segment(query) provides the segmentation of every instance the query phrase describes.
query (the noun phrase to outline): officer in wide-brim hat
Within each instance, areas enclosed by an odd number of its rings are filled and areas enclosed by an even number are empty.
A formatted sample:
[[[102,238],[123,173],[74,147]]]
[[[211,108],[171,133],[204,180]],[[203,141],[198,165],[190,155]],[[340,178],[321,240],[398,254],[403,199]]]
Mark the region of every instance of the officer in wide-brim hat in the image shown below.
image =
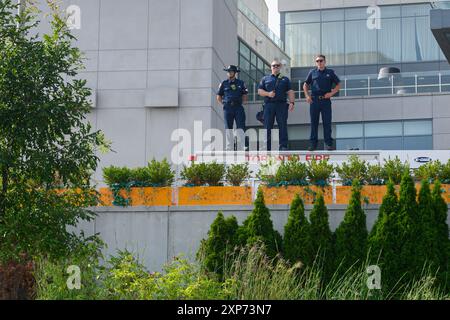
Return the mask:
[[[248,90],[244,82],[236,77],[236,76],[240,71],[238,67],[234,65],[230,65],[222,70],[227,71],[228,78],[220,84],[217,94],[217,101],[223,106],[226,135],[226,151],[234,151],[234,131],[233,133],[234,122],[236,122],[237,144],[237,150],[241,151],[245,149],[245,112],[243,106],[247,99]]]

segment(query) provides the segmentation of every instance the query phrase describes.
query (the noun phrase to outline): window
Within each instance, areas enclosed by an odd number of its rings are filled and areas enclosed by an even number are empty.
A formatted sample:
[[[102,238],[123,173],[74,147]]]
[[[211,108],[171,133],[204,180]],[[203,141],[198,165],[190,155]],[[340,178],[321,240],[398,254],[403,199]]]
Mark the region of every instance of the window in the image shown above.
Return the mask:
[[[330,65],[343,65],[345,62],[344,34],[344,22],[327,22],[322,24],[322,46],[321,52],[325,52],[327,59],[327,63]]]
[[[387,63],[399,61],[401,60],[401,19],[381,19],[380,24],[381,29],[378,30],[378,63]]]
[[[361,7],[342,9],[329,9],[286,13],[285,38],[286,50],[291,58],[291,67],[298,67],[315,66],[312,60],[315,53],[321,52],[329,58],[327,62],[331,65],[383,64],[407,62],[446,60],[430,30],[429,18],[430,4],[405,4],[401,5],[394,5],[380,6],[381,12],[381,29],[367,29],[367,19],[370,13],[367,13],[367,7]]]
[[[358,123],[354,124],[337,124],[336,127],[336,138],[340,139],[341,138],[346,138],[363,137],[363,124],[361,123]]]
[[[402,137],[386,137],[384,138],[367,138],[365,141],[365,149],[368,150],[402,150]]]
[[[404,135],[407,136],[428,135],[432,135],[432,122],[429,120],[420,120],[418,121],[405,121],[404,124]]]
[[[401,121],[354,123],[347,123],[336,124],[336,149],[341,150],[357,149],[364,150],[425,150],[433,148],[432,125],[432,120],[408,120],[406,121]]]
[[[406,18],[402,18],[402,60],[406,62],[409,61],[423,61],[438,60],[439,56],[439,48],[435,39],[430,29],[429,17],[410,17]]]
[[[364,148],[364,142],[363,138],[358,138],[360,139],[340,139],[336,140],[336,149],[339,150],[347,150],[354,149],[363,150]]]
[[[303,11],[301,12],[290,12],[286,13],[286,24],[297,23],[319,22],[320,22],[320,11]]]
[[[344,10],[340,9],[336,9],[338,10],[323,10],[321,13],[322,22],[331,21],[343,21],[344,19]]]
[[[286,25],[286,32],[287,35],[286,42],[287,53],[291,58],[291,62],[292,66],[314,66],[314,55],[320,52],[320,23],[309,23],[307,24]]]
[[[366,20],[357,20],[355,21],[345,21],[345,30],[346,36],[345,40],[346,64],[364,64],[377,63],[377,57],[378,53],[377,48],[377,38],[376,29],[367,29]]]
[[[252,50],[243,42],[239,40],[239,66],[241,70],[239,78],[244,81],[247,86],[249,90],[249,99],[252,100],[255,98],[259,100],[260,98],[258,95],[254,94],[254,87],[255,83],[259,83],[261,79],[264,75],[269,66],[257,53]]]
[[[383,122],[365,123],[365,136],[368,137],[381,137],[398,136],[402,136],[402,124],[399,120],[394,122]]]

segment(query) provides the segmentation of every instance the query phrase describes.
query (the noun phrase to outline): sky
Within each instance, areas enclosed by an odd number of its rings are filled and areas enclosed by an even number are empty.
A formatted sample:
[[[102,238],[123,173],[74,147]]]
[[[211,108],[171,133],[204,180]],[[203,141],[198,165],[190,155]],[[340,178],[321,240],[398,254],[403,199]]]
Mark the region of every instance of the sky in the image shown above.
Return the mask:
[[[279,36],[280,36],[280,17],[278,11],[278,0],[265,0],[267,5],[269,9],[269,26],[272,31]]]

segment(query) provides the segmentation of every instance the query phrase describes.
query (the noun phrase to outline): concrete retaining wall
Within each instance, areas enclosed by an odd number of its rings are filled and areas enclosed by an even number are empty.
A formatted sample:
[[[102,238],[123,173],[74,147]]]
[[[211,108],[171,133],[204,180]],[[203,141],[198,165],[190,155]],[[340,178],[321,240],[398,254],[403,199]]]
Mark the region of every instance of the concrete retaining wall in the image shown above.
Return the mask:
[[[79,225],[79,230],[83,230],[87,236],[98,233],[108,246],[104,253],[108,255],[115,254],[118,249],[127,249],[134,252],[150,271],[159,271],[164,264],[175,256],[183,254],[191,259],[195,257],[201,239],[206,237],[208,230],[220,209],[226,216],[235,215],[240,225],[253,209],[253,206],[186,206],[184,207],[103,207],[93,209],[98,215],[95,220],[88,223],[84,222]],[[275,229],[283,234],[289,211],[289,205],[278,205],[276,206],[268,206],[270,210]],[[343,219],[346,205],[328,205],[330,228],[334,231]],[[367,215],[367,225],[370,231],[378,214],[379,205],[368,205],[364,207]],[[308,216],[313,206],[308,204],[305,208]],[[450,225],[450,214],[447,221]]]

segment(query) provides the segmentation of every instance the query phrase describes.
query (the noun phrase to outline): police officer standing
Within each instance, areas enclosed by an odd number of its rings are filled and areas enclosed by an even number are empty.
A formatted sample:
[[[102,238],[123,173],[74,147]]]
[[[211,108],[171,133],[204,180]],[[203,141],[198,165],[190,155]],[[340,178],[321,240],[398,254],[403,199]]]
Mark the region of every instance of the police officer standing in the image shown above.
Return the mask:
[[[230,65],[223,71],[227,71],[228,79],[225,80],[219,85],[219,89],[216,96],[218,102],[223,105],[226,136],[226,151],[234,151],[234,139],[233,128],[234,122],[236,122],[237,134],[237,150],[241,151],[245,150],[245,112],[243,107],[243,103],[247,102],[247,98],[248,90],[245,85],[244,81],[236,78],[236,74],[241,71],[236,66]]]
[[[288,110],[293,112],[295,101],[295,94],[291,87],[290,79],[280,74],[281,67],[281,63],[278,59],[274,59],[271,64],[271,68],[272,74],[263,77],[259,85],[258,94],[264,98],[264,126],[267,131],[267,150],[271,151],[271,130],[273,129],[275,118],[277,122],[279,131],[280,152],[288,150],[288,133],[287,128]],[[289,103],[287,103],[287,98],[289,95]]]
[[[310,137],[310,144],[309,151],[313,151],[317,149],[318,137],[318,132],[319,118],[321,113],[322,117],[324,135],[325,147],[327,151],[336,150],[333,146],[333,140],[331,136],[332,130],[331,124],[332,120],[331,97],[335,95],[340,89],[340,80],[332,69],[326,68],[326,63],[325,56],[320,54],[315,57],[316,67],[310,71],[303,86],[303,89],[306,97],[306,101],[310,104],[311,132]],[[337,84],[333,90],[332,86],[333,84]],[[308,93],[311,87],[311,95]]]

